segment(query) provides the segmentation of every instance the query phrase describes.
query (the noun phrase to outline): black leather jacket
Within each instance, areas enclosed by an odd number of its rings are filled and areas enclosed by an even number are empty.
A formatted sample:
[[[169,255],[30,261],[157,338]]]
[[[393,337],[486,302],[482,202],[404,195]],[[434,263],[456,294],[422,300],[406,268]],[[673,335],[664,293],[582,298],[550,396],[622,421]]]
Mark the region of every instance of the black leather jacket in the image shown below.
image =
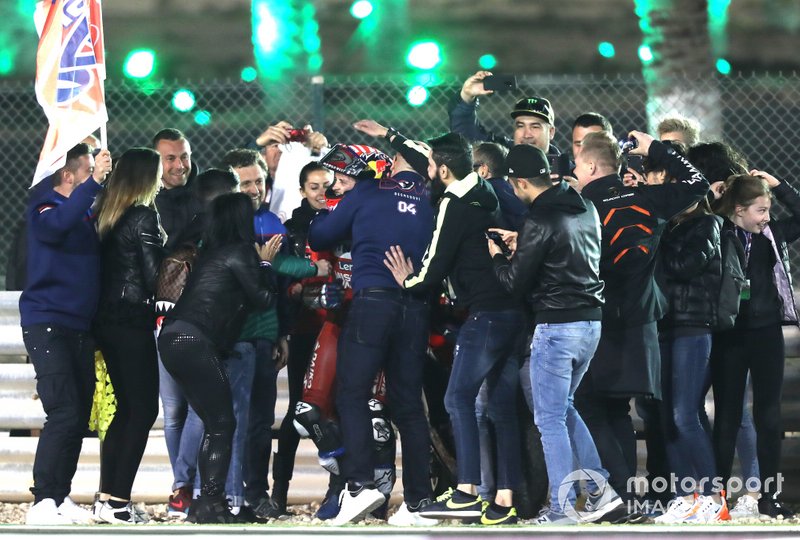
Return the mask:
[[[699,215],[669,227],[662,237],[660,248],[660,284],[667,299],[667,312],[659,327],[702,327],[711,328],[715,325],[721,273],[720,233],[723,219],[713,215]]]
[[[101,250],[102,272],[102,281],[100,307],[101,313],[109,306],[123,302],[128,304],[141,305],[150,304],[153,298],[158,269],[165,252],[163,245],[164,241],[159,224],[159,217],[154,209],[143,206],[131,206],[122,216],[102,242]]]
[[[593,205],[563,181],[536,197],[531,206],[517,240],[517,250],[510,261],[501,255],[495,255],[493,262],[496,275],[507,291],[518,297],[525,297],[533,310],[536,323],[560,323],[587,320],[602,320],[603,284],[599,276],[601,249],[601,227],[598,215]]]
[[[179,300],[167,316],[163,333],[171,320],[182,320],[197,326],[218,348],[223,353],[229,351],[240,335],[247,314],[253,310],[261,311],[272,308],[276,299],[275,287],[271,269],[259,267],[260,260],[253,246],[245,243],[239,243],[202,251],[195,267]]]

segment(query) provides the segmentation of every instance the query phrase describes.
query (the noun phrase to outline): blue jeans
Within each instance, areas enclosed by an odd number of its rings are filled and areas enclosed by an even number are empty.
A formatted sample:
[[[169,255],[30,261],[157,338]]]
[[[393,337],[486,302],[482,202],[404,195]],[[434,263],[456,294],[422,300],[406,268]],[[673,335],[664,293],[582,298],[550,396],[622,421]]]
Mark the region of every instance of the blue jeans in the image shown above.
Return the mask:
[[[368,402],[371,397],[374,378],[380,369],[384,370],[392,419],[399,429],[402,448],[404,500],[409,505],[415,505],[423,499],[431,496],[429,468],[430,462],[430,435],[422,400],[422,383],[429,328],[429,308],[426,302],[414,298],[401,289],[362,289],[355,294],[346,322],[339,339],[337,359],[337,394],[336,401],[342,435],[346,450],[342,458],[343,476],[347,481],[374,482],[374,442]],[[474,396],[472,417],[474,423]]]
[[[666,446],[670,466],[677,478],[676,495],[683,496],[699,491],[704,495],[712,494],[711,481],[716,473],[711,438],[702,426],[698,404],[702,402],[709,369],[709,359],[711,348],[711,332],[705,334],[676,337],[661,341],[662,357],[671,359],[671,395],[668,400],[672,407],[672,416],[676,430],[675,437],[667,437]],[[703,486],[695,485],[692,479],[697,480],[705,479]]]
[[[753,401],[753,396],[751,376],[748,372],[747,383],[743,405],[742,419],[736,442],[736,450],[741,466],[742,478],[746,481],[750,478],[760,479],[760,472],[756,450],[756,434],[753,417],[750,411]]]
[[[525,334],[523,312],[516,310],[473,312],[460,329],[454,355],[453,365],[444,401],[452,425],[458,466],[458,482],[477,485],[481,483],[480,443],[476,413],[476,398],[483,381],[487,382],[488,402],[487,411],[496,432],[497,489],[512,489],[519,484],[521,463],[519,430],[517,414],[518,371],[522,360],[522,340]]]
[[[183,393],[174,379],[164,367],[159,353],[158,361],[159,381],[159,392],[162,404],[164,421],[164,434],[173,475],[174,481],[172,488],[174,490],[187,485],[192,485],[196,465],[192,465],[190,469],[187,469],[187,461],[196,463],[197,450],[199,446],[199,437],[193,449],[193,457],[181,454],[183,432],[188,413],[188,403]]]
[[[587,427],[573,405],[573,396],[591,361],[600,338],[601,325],[600,321],[580,321],[568,323],[541,323],[536,326],[531,347],[531,380],[534,409],[534,421],[541,434],[551,493],[551,513],[564,514],[558,495],[560,484],[573,470],[574,461],[583,470],[593,470],[608,480],[608,472],[602,467],[597,450]],[[576,497],[573,487],[568,494],[568,500],[574,508]],[[588,487],[591,492],[598,488],[591,480]]]
[[[495,454],[494,450],[495,440],[494,428],[489,418],[488,409],[489,400],[487,384],[485,380],[479,391],[475,404],[475,409],[479,435],[480,453],[481,483],[477,490],[482,499],[487,500],[494,500],[496,490],[494,469],[495,471]]]

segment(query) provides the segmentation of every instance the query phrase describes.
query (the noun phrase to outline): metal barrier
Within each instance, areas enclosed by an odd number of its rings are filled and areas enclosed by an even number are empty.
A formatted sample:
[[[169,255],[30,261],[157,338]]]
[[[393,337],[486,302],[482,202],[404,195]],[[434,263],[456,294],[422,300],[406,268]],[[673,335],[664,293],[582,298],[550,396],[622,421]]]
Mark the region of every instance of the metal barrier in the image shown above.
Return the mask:
[[[0,502],[20,502],[33,500],[29,488],[32,482],[32,468],[38,440],[36,433],[44,425],[45,415],[38,397],[33,364],[23,363],[26,354],[22,338],[18,306],[19,292],[0,291],[0,383]],[[171,491],[172,473],[163,432],[163,415],[161,410],[150,435],[144,457],[133,487],[133,500],[149,503],[165,503]],[[318,464],[316,448],[310,440],[302,440],[298,449],[294,475],[289,494],[289,502],[293,505],[323,499],[327,487],[328,475]],[[87,437],[84,442],[78,469],[74,479],[72,495],[75,500],[85,503],[91,502],[97,489],[100,475],[100,445],[97,437]],[[275,428],[280,425],[288,405],[288,390],[286,371],[282,370],[278,378],[278,397]],[[11,436],[11,430],[32,431],[32,436]]]

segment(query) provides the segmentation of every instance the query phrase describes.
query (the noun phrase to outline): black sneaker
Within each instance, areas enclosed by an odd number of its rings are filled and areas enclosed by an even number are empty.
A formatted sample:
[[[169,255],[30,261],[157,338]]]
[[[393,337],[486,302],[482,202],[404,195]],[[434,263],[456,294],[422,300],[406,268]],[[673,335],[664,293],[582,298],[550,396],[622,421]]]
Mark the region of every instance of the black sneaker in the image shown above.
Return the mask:
[[[287,511],[288,482],[280,481],[274,481],[271,496],[272,500],[280,512],[284,515],[293,515]],[[278,454],[275,454],[277,460]]]
[[[761,497],[758,501],[758,510],[760,514],[775,518],[782,516],[785,520],[794,517],[795,513],[787,507],[777,498],[777,494],[770,497],[763,493]]]
[[[453,519],[480,518],[482,514],[482,498],[478,495],[471,495],[450,487],[446,492],[437,498],[436,501],[425,507],[419,512],[420,516],[427,518],[438,519]]]
[[[493,502],[483,501],[483,512],[480,519],[480,523],[483,525],[505,525],[514,524],[518,522],[517,512],[514,506],[508,507],[499,505]]]
[[[263,518],[257,515],[251,507],[244,505],[239,508],[238,516],[241,521],[249,523],[258,523],[263,524],[269,522],[269,519]]]
[[[227,500],[223,495],[215,496],[201,496],[194,500],[190,508],[186,521],[190,523],[205,524],[238,524],[247,523],[241,517],[231,513]]]
[[[282,517],[283,515],[277,504],[267,495],[258,499],[251,504],[248,504],[256,517],[263,520],[278,519]]]

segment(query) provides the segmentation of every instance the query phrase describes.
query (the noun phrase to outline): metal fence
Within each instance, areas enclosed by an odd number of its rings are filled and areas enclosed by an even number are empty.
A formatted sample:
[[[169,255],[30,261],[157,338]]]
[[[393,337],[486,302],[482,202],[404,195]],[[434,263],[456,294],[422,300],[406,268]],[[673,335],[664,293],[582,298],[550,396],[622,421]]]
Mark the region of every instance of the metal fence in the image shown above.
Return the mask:
[[[462,77],[447,76],[421,81],[414,77],[401,75],[369,78],[339,77],[264,85],[237,81],[178,81],[151,84],[148,88],[110,81],[106,86],[109,115],[109,145],[114,154],[133,146],[148,145],[153,133],[164,127],[175,127],[185,132],[192,146],[193,158],[201,168],[215,165],[228,149],[251,141],[269,124],[283,118],[296,125],[311,123],[332,142],[378,143],[350,127],[356,119],[371,118],[419,139],[448,131],[448,106],[460,88]],[[709,93],[719,91],[723,117],[723,138],[746,155],[753,167],[771,171],[780,178],[791,178],[795,163],[800,162],[800,152],[794,139],[800,131],[800,74],[733,76],[707,80]],[[592,110],[606,115],[618,133],[647,127],[647,91],[640,76],[591,77],[519,76],[520,89],[512,94],[492,96],[481,101],[480,118],[489,129],[510,134],[511,126],[508,114],[515,100],[524,95],[540,95],[551,99],[556,113],[556,146],[567,152],[571,145],[571,121],[580,113]],[[2,83],[0,87],[0,170],[4,176],[0,188],[0,274],[5,265],[14,227],[22,215],[26,194],[48,124],[35,98],[32,84]],[[178,88],[190,88],[197,99],[194,111],[181,113],[171,107],[172,96]],[[411,106],[406,99],[408,89],[421,82],[427,85],[428,99],[421,107]],[[207,110],[211,118],[207,125],[196,124],[193,113]],[[800,270],[800,252],[793,250],[794,268]],[[680,111],[680,103],[672,103],[671,109]]]

